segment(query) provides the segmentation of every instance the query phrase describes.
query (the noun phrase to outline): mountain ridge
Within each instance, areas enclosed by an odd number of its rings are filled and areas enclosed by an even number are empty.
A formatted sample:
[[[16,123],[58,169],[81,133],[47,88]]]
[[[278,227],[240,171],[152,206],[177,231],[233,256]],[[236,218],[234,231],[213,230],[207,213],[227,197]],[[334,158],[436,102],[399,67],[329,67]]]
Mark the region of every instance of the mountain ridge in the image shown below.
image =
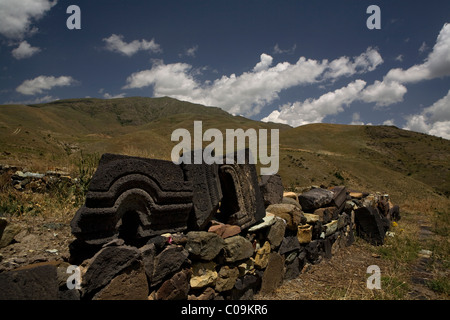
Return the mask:
[[[199,105],[167,97],[157,98],[129,97],[131,98],[105,99],[88,98],[62,100],[36,105],[0,105],[0,163],[23,164],[33,167],[69,166],[80,156],[80,152],[101,154],[107,152],[165,159],[170,159],[170,152],[176,143],[170,140],[171,133],[178,128],[187,128],[192,134],[194,120],[202,121],[203,129],[217,128],[223,132],[227,129],[280,129],[280,173],[286,188],[305,187],[312,184],[321,185],[343,184],[356,188],[369,188],[392,193],[406,198],[410,194],[435,194],[448,197],[450,193],[450,141],[444,139],[391,126],[367,126],[332,124],[310,124],[294,128],[281,124],[261,122],[231,115],[219,108]]]

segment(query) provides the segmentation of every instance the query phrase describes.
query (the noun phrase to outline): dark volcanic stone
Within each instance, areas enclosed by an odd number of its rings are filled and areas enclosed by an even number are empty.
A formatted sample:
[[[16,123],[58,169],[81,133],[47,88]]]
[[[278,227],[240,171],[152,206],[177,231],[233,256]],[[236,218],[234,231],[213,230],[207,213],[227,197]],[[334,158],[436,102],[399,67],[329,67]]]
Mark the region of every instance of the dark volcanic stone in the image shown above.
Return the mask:
[[[190,288],[189,283],[190,275],[190,270],[182,270],[177,273],[170,279],[165,281],[158,290],[155,297],[159,300],[183,300],[187,299],[189,290]]]
[[[332,191],[320,188],[315,188],[317,189],[312,189],[298,196],[300,204],[304,212],[311,212],[318,208],[325,206],[331,203],[334,195]]]
[[[187,260],[189,253],[181,246],[174,245],[170,245],[164,249],[161,253],[156,256],[154,260],[154,265],[152,281],[151,285],[154,286],[158,284],[162,281],[167,277],[179,271]]]
[[[58,290],[57,269],[55,265],[44,263],[39,263],[35,265],[30,265],[11,271],[0,273],[0,300],[57,300],[59,296]]]
[[[211,260],[215,258],[224,247],[225,242],[220,236],[215,233],[211,232],[199,231],[192,231],[187,234],[188,239],[185,247],[189,254],[198,259]]]
[[[91,180],[85,203],[77,212],[71,223],[72,233],[79,239],[89,244],[104,244],[118,237],[124,239],[127,244],[134,244],[135,241],[168,232],[182,231],[186,229],[189,215],[192,209],[192,181],[185,181],[183,170],[172,162],[168,161],[109,154],[104,154],[100,160],[98,168]]]
[[[279,254],[273,252],[269,254],[269,261],[266,269],[264,272],[261,285],[261,293],[266,294],[270,293],[276,289],[282,282],[284,275],[284,258]]]
[[[238,151],[234,155],[234,163],[220,165],[219,171],[221,186],[223,194],[223,198],[220,209],[220,215],[218,219],[223,222],[228,224],[237,225],[244,229],[248,228],[257,222],[261,221],[265,215],[265,210],[264,203],[257,180],[256,168],[254,164],[249,164],[249,150],[245,149],[245,164],[238,164]]]
[[[190,230],[203,230],[207,225],[219,208],[219,204],[222,199],[222,192],[219,179],[218,166],[217,164],[208,164],[204,163],[200,164],[194,164],[194,155],[192,151],[191,156],[192,159],[191,164],[180,164],[183,170],[187,181],[192,182],[193,188],[193,211],[189,218],[188,224]]]
[[[120,246],[118,247],[113,246],[109,247],[106,247],[102,249],[94,256],[82,278],[82,288],[84,297],[90,297],[103,287],[109,283],[116,275],[129,266],[140,257],[140,251],[136,248],[128,246]]]
[[[382,216],[376,208],[370,207],[361,207],[355,210],[355,222],[357,235],[362,238],[374,245],[382,245],[384,242],[385,233],[389,228],[389,221],[386,217]]]
[[[261,192],[264,202],[265,207],[270,206],[268,205],[274,204],[281,203],[283,199],[283,194],[284,188],[281,179],[280,175],[277,174],[273,175],[265,175],[261,176],[260,188]]]

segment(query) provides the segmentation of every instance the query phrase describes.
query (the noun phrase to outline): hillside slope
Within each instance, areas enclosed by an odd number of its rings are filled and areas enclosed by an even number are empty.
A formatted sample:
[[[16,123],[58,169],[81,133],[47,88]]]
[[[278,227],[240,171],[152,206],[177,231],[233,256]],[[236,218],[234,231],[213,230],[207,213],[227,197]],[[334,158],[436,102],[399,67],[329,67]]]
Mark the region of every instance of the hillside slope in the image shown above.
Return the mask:
[[[165,159],[170,159],[170,152],[177,142],[170,141],[171,132],[179,128],[187,128],[192,134],[194,121],[203,121],[203,131],[209,128],[218,128],[225,134],[226,128],[280,129],[280,173],[286,188],[300,188],[316,185],[342,184],[357,189],[387,192],[402,201],[410,199],[426,199],[432,196],[450,196],[450,141],[424,134],[403,130],[390,126],[368,126],[321,124],[314,124],[293,128],[281,124],[265,123],[231,115],[218,108],[189,103],[170,98],[148,98],[135,97],[108,100],[98,99],[71,99],[36,105],[0,105],[0,163],[25,166],[38,171],[60,166],[71,167],[80,156],[81,151],[85,154],[100,154],[108,152]]]

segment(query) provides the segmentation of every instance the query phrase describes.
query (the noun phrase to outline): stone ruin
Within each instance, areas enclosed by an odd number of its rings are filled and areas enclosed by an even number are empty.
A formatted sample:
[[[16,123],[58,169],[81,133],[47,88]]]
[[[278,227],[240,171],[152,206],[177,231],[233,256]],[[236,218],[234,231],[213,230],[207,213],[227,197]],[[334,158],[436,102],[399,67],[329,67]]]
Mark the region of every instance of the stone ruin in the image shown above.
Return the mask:
[[[81,287],[69,290],[66,283],[60,280],[61,269],[55,264],[42,264],[0,274],[1,299],[39,298],[60,299],[135,299],[168,300],[252,299],[256,292],[269,293],[277,288],[284,280],[296,278],[307,265],[320,263],[322,259],[330,259],[339,248],[353,244],[355,234],[375,245],[381,245],[392,220],[399,220],[399,208],[391,203],[388,195],[371,195],[351,191],[342,186],[330,188],[313,188],[303,193],[285,192],[279,175],[258,177],[253,164],[175,164],[169,161],[110,154],[104,154],[91,181],[84,205],[76,213],[71,223],[72,232],[77,239],[70,245],[70,264],[79,266],[81,277]],[[14,278],[35,279],[34,272],[44,277],[46,285],[36,284],[31,288],[21,287]]]

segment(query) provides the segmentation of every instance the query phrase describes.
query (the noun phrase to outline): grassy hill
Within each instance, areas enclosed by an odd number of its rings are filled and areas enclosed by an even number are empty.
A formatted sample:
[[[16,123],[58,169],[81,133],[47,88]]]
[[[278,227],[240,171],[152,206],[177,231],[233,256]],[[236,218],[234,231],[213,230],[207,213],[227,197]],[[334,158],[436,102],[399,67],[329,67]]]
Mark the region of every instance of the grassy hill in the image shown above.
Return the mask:
[[[410,201],[414,199],[426,199],[435,194],[450,196],[450,141],[425,134],[402,130],[392,126],[371,126],[316,124],[312,124],[295,128],[281,133],[280,138],[281,143],[280,150],[280,173],[284,178],[285,184],[293,186],[302,186],[310,183],[318,185],[343,184],[353,188],[367,190],[376,190],[389,193],[396,198],[402,201]]]
[[[229,114],[218,108],[199,105],[168,98],[150,98],[135,97],[108,100],[98,99],[70,99],[35,105],[0,105],[0,163],[25,166],[33,170],[46,170],[53,167],[73,167],[81,155],[109,152],[165,159],[170,159],[170,153],[176,142],[170,141],[170,135],[176,128],[185,128],[192,131],[194,120],[203,120],[203,131],[209,128],[218,128],[224,133],[226,128],[280,129],[280,173],[286,188],[299,189],[313,185],[346,185],[351,188],[389,193],[400,202],[450,195],[450,141],[424,134],[407,131],[390,126],[364,126],[321,124],[314,124],[293,128],[282,124],[264,123]]]

